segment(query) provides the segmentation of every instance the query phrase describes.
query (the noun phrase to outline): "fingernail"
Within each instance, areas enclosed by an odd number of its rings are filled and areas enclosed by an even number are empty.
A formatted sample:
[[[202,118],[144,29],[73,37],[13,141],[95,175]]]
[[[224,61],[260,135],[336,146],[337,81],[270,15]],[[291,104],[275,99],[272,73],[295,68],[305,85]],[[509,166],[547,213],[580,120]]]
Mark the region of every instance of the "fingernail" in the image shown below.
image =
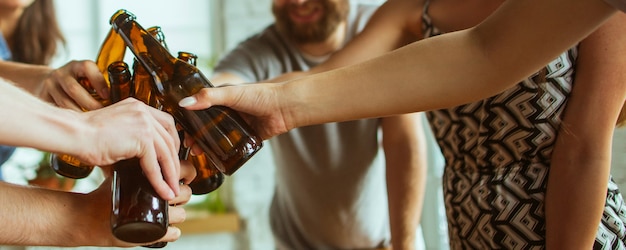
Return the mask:
[[[168,194],[168,196],[167,200],[171,200],[171,199],[175,198],[175,194],[173,190],[170,190]]]
[[[197,103],[197,102],[196,98],[189,96],[191,97],[188,97],[184,98],[179,101],[179,106],[184,107],[190,106]]]

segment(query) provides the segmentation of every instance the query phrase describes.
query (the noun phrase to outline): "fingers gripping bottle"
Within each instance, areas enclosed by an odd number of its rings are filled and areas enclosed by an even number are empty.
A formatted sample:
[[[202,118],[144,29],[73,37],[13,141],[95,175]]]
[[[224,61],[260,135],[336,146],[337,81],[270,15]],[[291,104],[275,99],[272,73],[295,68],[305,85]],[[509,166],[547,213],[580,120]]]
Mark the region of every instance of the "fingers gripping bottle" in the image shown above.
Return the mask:
[[[195,94],[203,88],[213,87],[209,81],[196,67],[174,57],[153,37],[135,21],[135,16],[124,10],[120,10],[111,17],[111,24],[124,40],[127,46],[133,53],[137,59],[153,77],[154,83],[153,90],[164,110],[172,114],[175,119],[203,150],[220,171],[227,175],[231,175],[256,153],[262,146],[262,139],[258,137],[248,124],[232,109],[221,106],[214,106],[204,110],[191,111],[178,106],[178,102],[183,98]]]
[[[143,173],[138,158],[134,158],[120,161],[113,164],[112,203],[111,226],[113,235],[117,238],[124,241],[134,243],[146,243],[158,240],[164,236],[167,230],[168,224],[168,203],[158,195],[148,180]],[[119,61],[111,64],[108,68],[111,90],[110,96],[112,104],[127,97],[129,97],[133,90],[130,71],[126,63]]]
[[[96,64],[103,75],[108,86],[110,86],[107,68],[113,62],[123,60],[125,54],[126,48],[124,41],[114,29],[111,29],[107,35],[101,47],[96,60]],[[68,178],[79,179],[87,177],[93,170],[94,166],[82,163],[79,159],[74,156],[66,154],[51,154],[50,161],[52,167],[55,171],[57,173]],[[95,89],[85,77],[78,80],[84,88],[97,100],[102,103],[103,107],[109,105],[109,100],[101,98]]]

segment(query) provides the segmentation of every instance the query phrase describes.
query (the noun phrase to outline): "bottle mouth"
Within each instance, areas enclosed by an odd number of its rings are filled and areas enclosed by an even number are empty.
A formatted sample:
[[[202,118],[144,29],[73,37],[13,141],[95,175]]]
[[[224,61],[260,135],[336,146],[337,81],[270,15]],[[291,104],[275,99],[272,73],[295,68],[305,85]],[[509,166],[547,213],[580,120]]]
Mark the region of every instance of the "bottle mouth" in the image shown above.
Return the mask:
[[[112,16],[109,23],[114,26],[118,26],[128,22],[134,21],[136,19],[135,15],[128,11],[124,9],[119,9],[121,10],[116,11]]]

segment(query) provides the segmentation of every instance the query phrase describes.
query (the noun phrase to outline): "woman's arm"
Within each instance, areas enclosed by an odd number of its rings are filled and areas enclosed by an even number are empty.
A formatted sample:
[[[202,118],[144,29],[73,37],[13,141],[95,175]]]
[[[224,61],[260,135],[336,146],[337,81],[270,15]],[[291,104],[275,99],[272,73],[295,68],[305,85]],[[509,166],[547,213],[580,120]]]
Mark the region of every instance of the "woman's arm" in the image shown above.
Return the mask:
[[[416,239],[416,232],[421,218],[426,186],[427,162],[426,139],[423,128],[421,113],[413,113],[397,116],[385,117],[381,119],[382,137],[382,145],[385,153],[386,169],[386,177],[391,236],[393,249],[415,249]]]
[[[617,11],[602,0],[529,0],[525,1],[506,1],[482,23],[470,29],[445,34],[416,42],[374,59],[354,65],[290,81],[285,84],[259,84],[202,90],[192,98],[182,100],[180,104],[197,110],[213,105],[225,105],[256,117],[254,127],[265,139],[295,127],[331,122],[415,112],[455,106],[491,96],[503,91],[538,69],[589,34]]]
[[[546,197],[547,248],[572,249],[588,249],[592,247],[605,204],[607,192],[607,183],[609,179],[613,130],[619,113],[626,97],[626,56],[626,25],[626,15],[620,13],[583,41],[580,47],[574,87],[567,105],[552,157]]]
[[[354,37],[342,48],[331,55],[329,59],[307,71],[300,71],[290,72],[263,82],[280,82],[322,72],[357,63],[382,55],[388,52],[413,42],[421,37],[421,19],[423,0],[388,0],[377,9],[361,32]]]
[[[84,108],[91,110],[101,108],[102,104],[95,100],[79,83],[77,79],[82,78],[88,79],[94,87],[97,87],[100,95],[106,98],[108,97],[108,88],[102,75],[93,61],[86,60],[78,61],[71,61],[59,68],[55,69],[48,66],[6,61],[0,61],[0,77],[8,80],[13,84],[21,88],[47,102],[54,103],[58,106],[75,110],[80,112]]]

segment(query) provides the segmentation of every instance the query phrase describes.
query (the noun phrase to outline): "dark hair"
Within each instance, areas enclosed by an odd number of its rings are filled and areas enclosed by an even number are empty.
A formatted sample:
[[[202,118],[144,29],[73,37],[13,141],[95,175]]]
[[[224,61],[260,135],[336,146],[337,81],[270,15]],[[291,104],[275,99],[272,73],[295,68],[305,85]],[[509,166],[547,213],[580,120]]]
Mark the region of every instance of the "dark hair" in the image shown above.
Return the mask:
[[[45,65],[49,64],[56,53],[59,45],[65,45],[65,39],[57,22],[54,5],[52,0],[35,0],[32,4],[25,9],[17,24],[15,32],[10,43],[13,47],[11,52],[13,61],[32,64]]]

